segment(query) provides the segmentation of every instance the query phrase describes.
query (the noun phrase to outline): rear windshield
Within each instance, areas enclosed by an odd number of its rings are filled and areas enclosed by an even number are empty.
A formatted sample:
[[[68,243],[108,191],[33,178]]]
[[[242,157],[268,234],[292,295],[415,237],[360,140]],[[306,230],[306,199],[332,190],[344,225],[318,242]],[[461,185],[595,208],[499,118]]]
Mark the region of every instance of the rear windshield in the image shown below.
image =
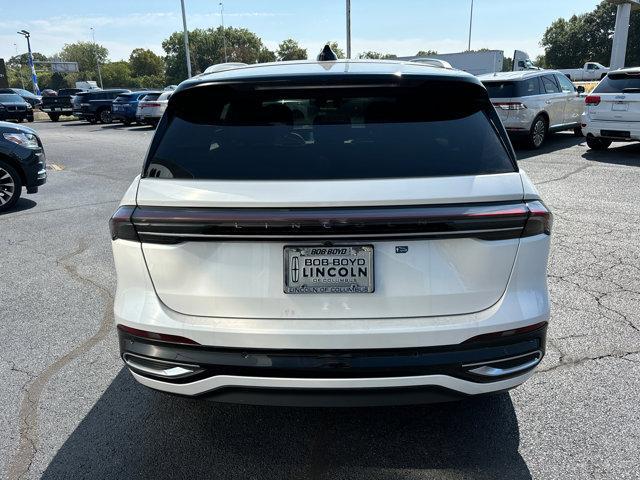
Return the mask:
[[[178,93],[171,103],[166,128],[147,161],[145,175],[155,177],[234,180],[319,180],[470,175],[513,172],[515,167],[487,115],[487,97],[478,85],[456,85],[454,96],[450,83],[444,89],[435,85],[420,89],[379,87],[335,88],[291,88],[220,86],[187,90]]]
[[[142,97],[141,100],[148,101],[150,101],[157,100],[160,95],[160,93],[151,93],[153,94],[148,94]]]
[[[623,74],[610,74],[604,78],[594,90],[593,93],[622,93],[626,91],[633,93],[640,93],[640,74],[633,75]]]
[[[490,98],[510,98],[527,96],[540,94],[540,90],[538,77],[534,77],[519,81],[488,81],[484,83]]]

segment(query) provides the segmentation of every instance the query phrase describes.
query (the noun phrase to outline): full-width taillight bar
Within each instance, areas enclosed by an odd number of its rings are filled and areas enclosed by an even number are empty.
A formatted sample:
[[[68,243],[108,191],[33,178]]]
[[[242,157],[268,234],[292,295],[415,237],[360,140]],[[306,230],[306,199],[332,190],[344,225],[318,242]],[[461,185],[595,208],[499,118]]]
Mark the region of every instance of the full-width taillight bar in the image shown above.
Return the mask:
[[[551,214],[541,201],[530,202],[466,204],[452,205],[315,208],[228,208],[141,207],[121,206],[112,218],[110,224],[112,239],[121,239],[154,243],[179,243],[185,241],[232,240],[322,240],[406,238],[440,238],[467,237],[488,240],[497,240],[551,233]]]

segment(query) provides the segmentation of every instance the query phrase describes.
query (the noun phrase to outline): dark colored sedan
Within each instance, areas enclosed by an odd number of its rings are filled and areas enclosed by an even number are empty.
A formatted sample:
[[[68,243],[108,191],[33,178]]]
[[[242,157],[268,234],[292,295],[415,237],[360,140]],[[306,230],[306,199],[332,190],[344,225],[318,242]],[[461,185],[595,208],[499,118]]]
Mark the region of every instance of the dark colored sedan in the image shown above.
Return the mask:
[[[18,88],[4,88],[0,90],[0,94],[16,94],[21,97],[34,108],[39,106],[42,102],[42,98],[39,96],[32,93],[27,90]]]
[[[26,188],[27,193],[37,193],[38,187],[44,184],[47,179],[45,153],[41,142],[34,129],[5,122],[0,122],[0,212],[7,211],[15,205],[21,196],[22,188]]]
[[[34,122],[33,110],[32,106],[17,94],[10,94],[0,93],[0,120],[14,120],[21,122],[26,119],[30,122]]]

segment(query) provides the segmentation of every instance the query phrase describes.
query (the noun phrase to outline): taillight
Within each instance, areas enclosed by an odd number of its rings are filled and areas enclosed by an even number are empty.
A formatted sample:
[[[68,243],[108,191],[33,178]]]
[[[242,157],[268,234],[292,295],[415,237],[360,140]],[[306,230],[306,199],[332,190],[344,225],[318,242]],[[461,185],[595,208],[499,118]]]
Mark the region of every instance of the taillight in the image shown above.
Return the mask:
[[[599,105],[601,101],[601,97],[597,95],[590,95],[586,97],[585,101],[586,105]]]
[[[527,108],[523,103],[519,102],[496,102],[498,103],[494,103],[494,106],[503,110],[523,110]]]
[[[162,105],[159,103],[144,103],[143,107],[159,107]]]
[[[549,209],[540,201],[531,201],[526,204],[529,211],[528,217],[522,235],[522,237],[532,236],[540,234],[550,235],[553,221],[553,216]]]
[[[132,215],[136,207],[134,206],[120,206],[110,219],[109,224],[112,240],[121,239],[139,242],[140,241],[134,226],[131,220]]]

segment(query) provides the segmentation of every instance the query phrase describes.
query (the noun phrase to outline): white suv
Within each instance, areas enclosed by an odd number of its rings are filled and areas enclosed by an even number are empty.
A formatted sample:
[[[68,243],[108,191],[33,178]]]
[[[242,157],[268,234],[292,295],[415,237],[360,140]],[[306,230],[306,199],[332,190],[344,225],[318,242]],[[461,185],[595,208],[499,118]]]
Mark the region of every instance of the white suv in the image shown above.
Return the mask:
[[[490,97],[505,127],[510,134],[525,137],[530,148],[538,149],[542,146],[548,132],[572,130],[578,135],[582,135],[580,127],[581,117],[584,110],[584,98],[580,95],[585,91],[583,86],[576,87],[562,72],[551,70],[504,72],[483,75],[479,77],[487,89]]]
[[[324,61],[258,65],[206,75],[183,83],[175,92],[151,144],[142,173],[127,192],[110,223],[118,282],[114,308],[123,360],[139,382],[157,390],[233,402],[315,405],[345,405],[429,402],[510,389],[529,379],[544,353],[549,308],[546,273],[551,217],[525,173],[519,170],[507,136],[480,81],[467,73],[412,63],[363,61]]]
[[[586,109],[582,117],[582,126],[589,148],[596,150],[603,150],[609,147],[613,141],[640,141],[640,67],[617,70],[609,73],[586,99]]]

